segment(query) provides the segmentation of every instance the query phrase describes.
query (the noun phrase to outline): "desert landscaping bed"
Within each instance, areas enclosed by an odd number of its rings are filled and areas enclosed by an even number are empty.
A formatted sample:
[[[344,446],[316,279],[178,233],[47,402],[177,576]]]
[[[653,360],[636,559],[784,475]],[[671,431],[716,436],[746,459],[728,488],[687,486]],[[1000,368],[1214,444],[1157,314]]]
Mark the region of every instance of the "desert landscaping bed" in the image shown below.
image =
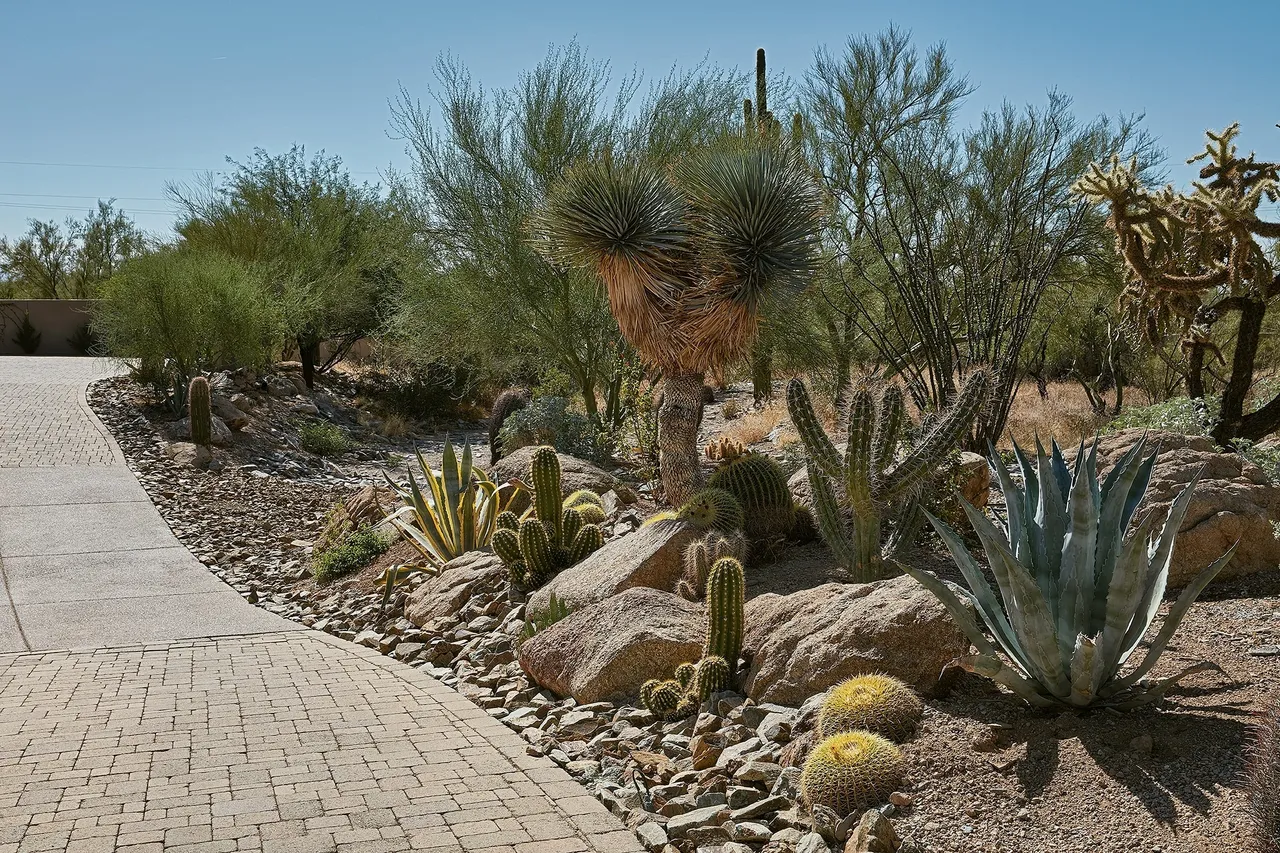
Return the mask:
[[[91,387],[89,402],[118,439],[130,465],[175,533],[202,562],[251,601],[288,618],[379,650],[442,680],[525,736],[531,754],[550,756],[595,793],[653,850],[797,851],[900,849],[849,837],[859,815],[832,826],[797,803],[800,772],[824,686],[784,704],[719,693],[694,717],[664,723],[636,704],[565,699],[535,684],[516,655],[525,609],[496,557],[473,553],[454,562],[437,579],[417,574],[401,585],[384,612],[378,579],[387,565],[412,561],[417,553],[401,542],[360,572],[321,586],[310,576],[310,550],[333,506],[368,484],[389,462],[385,452],[357,452],[327,463],[271,438],[258,416],[226,449],[215,451],[214,472],[197,471],[170,460],[163,413],[148,406],[144,390],[121,378]],[[1280,578],[1272,572],[1218,583],[1193,606],[1155,675],[1209,659],[1223,671],[1196,674],[1154,708],[1131,712],[1038,713],[978,676],[952,671],[932,686],[920,730],[904,747],[908,776],[880,812],[891,820],[904,850],[973,851],[1219,851],[1243,845],[1247,823],[1240,783],[1247,732],[1253,716],[1280,687]],[[841,578],[819,545],[792,547],[749,573],[747,662],[751,663],[750,614],[768,611],[761,596],[812,595],[806,588]],[[631,534],[641,520],[637,509],[615,500],[606,526],[610,540]],[[291,394],[269,405],[285,412],[309,402]],[[943,568],[937,554],[923,554],[930,568]],[[860,595],[846,584],[831,593]],[[273,397],[263,392],[251,412]]]

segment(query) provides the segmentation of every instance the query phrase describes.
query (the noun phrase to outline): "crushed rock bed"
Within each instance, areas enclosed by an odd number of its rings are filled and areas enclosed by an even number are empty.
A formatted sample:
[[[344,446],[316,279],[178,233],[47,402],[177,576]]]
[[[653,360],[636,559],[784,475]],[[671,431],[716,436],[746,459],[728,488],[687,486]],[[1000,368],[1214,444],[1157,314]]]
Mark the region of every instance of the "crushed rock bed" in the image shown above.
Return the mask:
[[[117,379],[91,387],[89,401],[119,442],[131,467],[174,532],[210,569],[253,602],[290,619],[382,651],[449,684],[525,737],[530,754],[549,756],[590,789],[654,851],[731,853],[841,850],[848,827],[819,826],[796,804],[800,759],[816,707],[757,706],[731,695],[718,696],[698,717],[674,723],[656,723],[646,710],[603,702],[583,706],[532,685],[515,660],[515,642],[523,623],[523,605],[511,603],[504,583],[478,584],[455,615],[418,627],[402,617],[403,601],[422,579],[404,584],[384,617],[376,578],[386,564],[409,560],[413,552],[400,543],[366,570],[320,588],[308,573],[310,545],[330,507],[363,480],[304,468],[299,478],[231,467],[213,475],[181,469],[163,456],[164,437],[144,417],[139,403]],[[949,695],[929,701],[921,731],[905,748],[910,773],[897,804],[884,807],[909,850],[1038,853],[1081,851],[1176,853],[1247,849],[1247,821],[1239,783],[1248,724],[1255,710],[1280,698],[1280,578],[1274,572],[1219,586],[1192,608],[1156,672],[1157,677],[1199,660],[1214,660],[1225,672],[1193,676],[1157,710],[1048,715],[1031,712],[978,677],[961,675]]]

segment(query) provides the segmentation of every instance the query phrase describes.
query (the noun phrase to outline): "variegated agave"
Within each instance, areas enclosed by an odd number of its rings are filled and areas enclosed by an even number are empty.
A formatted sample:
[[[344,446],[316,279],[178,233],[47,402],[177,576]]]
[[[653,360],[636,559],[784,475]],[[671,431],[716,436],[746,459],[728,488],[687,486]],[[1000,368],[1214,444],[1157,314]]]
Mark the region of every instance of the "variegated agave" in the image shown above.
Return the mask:
[[[383,608],[389,603],[395,585],[415,573],[437,571],[451,560],[469,551],[488,548],[500,513],[511,508],[514,498],[524,488],[516,482],[497,484],[482,470],[474,466],[470,442],[465,443],[460,459],[451,441],[446,438],[440,472],[435,472],[419,451],[417,459],[427,490],[425,495],[412,472],[408,471],[408,488],[402,487],[386,477],[388,483],[397,493],[404,504],[387,518],[427,561],[427,566],[407,564],[388,567],[381,579],[384,585]]]
[[[1099,485],[1096,460],[1097,442],[1087,454],[1082,442],[1072,470],[1054,441],[1049,455],[1038,441],[1035,465],[1015,443],[1015,452],[1025,483],[1020,489],[992,449],[991,460],[1005,497],[1008,519],[1002,529],[966,502],[964,508],[984,548],[1001,596],[999,600],[958,534],[935,516],[928,517],[963,572],[969,591],[947,586],[933,574],[903,565],[903,569],[929,589],[943,602],[979,652],[960,659],[957,664],[1001,683],[1036,707],[1136,706],[1159,698],[1169,686],[1191,673],[1216,666],[1203,662],[1156,683],[1144,682],[1195,598],[1231,557],[1235,546],[1203,571],[1180,593],[1141,662],[1122,673],[1155,618],[1166,588],[1175,535],[1185,515],[1198,475],[1176,498],[1160,531],[1152,535],[1157,519],[1148,515],[1126,539],[1125,533],[1146,490],[1157,455],[1142,438],[1129,449]],[[995,642],[984,635],[967,603],[977,610]]]

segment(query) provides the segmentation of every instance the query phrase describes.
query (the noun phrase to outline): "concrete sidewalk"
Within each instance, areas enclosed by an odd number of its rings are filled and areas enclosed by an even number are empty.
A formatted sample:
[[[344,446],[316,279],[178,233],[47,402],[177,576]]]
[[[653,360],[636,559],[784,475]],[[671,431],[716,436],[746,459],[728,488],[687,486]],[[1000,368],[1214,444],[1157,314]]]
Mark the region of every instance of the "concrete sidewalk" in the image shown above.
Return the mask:
[[[0,357],[0,652],[103,647],[179,639],[300,629],[297,625],[253,606],[215,577],[177,541],[125,463],[118,447],[83,399],[88,382],[119,372],[113,364],[98,359]]]

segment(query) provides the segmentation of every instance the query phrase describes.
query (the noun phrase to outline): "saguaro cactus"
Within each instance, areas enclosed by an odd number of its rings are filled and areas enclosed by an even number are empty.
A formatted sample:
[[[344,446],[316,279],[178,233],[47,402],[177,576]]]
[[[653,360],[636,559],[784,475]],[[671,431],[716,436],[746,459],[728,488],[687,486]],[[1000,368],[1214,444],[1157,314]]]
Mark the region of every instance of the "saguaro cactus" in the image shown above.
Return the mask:
[[[819,531],[840,562],[862,583],[884,575],[884,558],[896,552],[913,534],[919,523],[919,488],[975,421],[989,394],[990,378],[985,370],[971,372],[950,408],[935,418],[932,427],[908,449],[904,449],[907,419],[901,390],[893,384],[886,387],[877,406],[868,388],[855,390],[849,405],[849,433],[845,454],[840,453],[822,428],[803,383],[793,379],[788,388],[788,410],[809,456],[808,469]],[[883,522],[888,515],[895,523],[895,532],[888,542],[882,542]]]
[[[193,443],[208,447],[212,442],[212,429],[211,392],[208,380],[202,376],[196,376],[190,382],[188,390],[188,402],[190,434]]]

